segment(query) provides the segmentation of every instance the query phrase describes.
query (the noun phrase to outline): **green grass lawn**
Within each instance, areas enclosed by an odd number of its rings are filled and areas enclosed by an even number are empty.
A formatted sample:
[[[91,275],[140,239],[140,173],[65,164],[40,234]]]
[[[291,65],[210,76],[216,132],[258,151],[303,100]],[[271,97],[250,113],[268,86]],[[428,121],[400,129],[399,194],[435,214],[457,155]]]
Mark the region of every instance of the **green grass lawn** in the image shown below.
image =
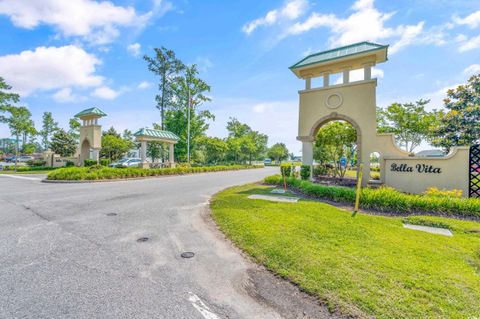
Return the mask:
[[[452,230],[454,237],[441,236],[402,228],[402,217],[387,217],[358,214],[353,218],[351,213],[323,203],[311,201],[301,201],[296,204],[247,199],[248,194],[267,194],[273,188],[258,185],[248,185],[225,190],[214,197],[211,204],[212,214],[219,226],[238,246],[249,254],[258,262],[280,275],[298,284],[304,290],[316,296],[330,308],[348,314],[364,317],[374,316],[378,318],[473,318],[480,317],[480,223],[437,217],[416,216],[407,218],[410,223],[434,225],[442,225]]]

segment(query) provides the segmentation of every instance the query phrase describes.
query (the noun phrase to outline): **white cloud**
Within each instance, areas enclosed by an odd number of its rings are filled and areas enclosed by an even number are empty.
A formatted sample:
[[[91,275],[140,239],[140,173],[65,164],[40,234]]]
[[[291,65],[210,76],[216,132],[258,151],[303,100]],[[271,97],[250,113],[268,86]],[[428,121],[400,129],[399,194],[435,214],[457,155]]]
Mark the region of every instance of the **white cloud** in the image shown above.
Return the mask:
[[[463,70],[463,74],[469,76],[480,74],[480,64],[472,64]]]
[[[197,65],[199,71],[205,73],[211,68],[214,66],[213,62],[207,57],[197,57],[196,60],[195,64]]]
[[[414,25],[398,25],[395,27],[388,27],[384,24],[391,19],[395,12],[384,13],[378,10],[374,5],[374,0],[357,0],[352,7],[353,13],[346,18],[340,18],[333,14],[326,14],[314,12],[303,22],[297,22],[289,26],[283,37],[290,35],[296,35],[307,32],[313,29],[324,27],[328,28],[332,34],[328,41],[332,47],[345,45],[363,41],[370,41],[375,42],[388,39],[395,41],[390,50],[391,53],[395,53],[401,48],[411,44],[419,39],[423,32],[424,22],[422,21]],[[427,35],[429,42],[439,44],[440,40]]]
[[[463,18],[456,16],[453,18],[454,22],[460,25],[466,25],[473,29],[474,28],[476,28],[480,26],[480,10],[479,10]]]
[[[72,94],[72,89],[70,88],[63,88],[55,93],[53,96],[54,99],[58,102],[63,103],[76,101],[75,100],[76,97]]]
[[[288,0],[282,8],[276,9],[270,11],[263,17],[254,20],[249,22],[243,26],[242,31],[248,35],[255,31],[258,27],[265,26],[273,25],[283,20],[294,20],[301,16],[304,13],[308,6],[308,0]]]
[[[43,90],[60,89],[68,87],[95,87],[100,85],[105,81],[103,77],[96,74],[96,68],[101,62],[96,56],[88,53],[81,48],[73,45],[59,47],[38,47],[33,51],[27,50],[17,54],[0,56],[0,73],[13,88],[22,95],[28,95],[38,90]]]
[[[127,46],[127,49],[129,53],[136,57],[140,56],[141,52],[141,45],[138,43],[134,43]]]
[[[142,82],[138,84],[137,88],[142,90],[147,89],[151,87],[152,87],[152,83],[147,81],[142,81]]]
[[[460,52],[464,52],[479,48],[480,48],[480,35],[469,38],[463,35],[459,35],[458,37],[457,35],[457,40],[459,40],[459,45],[458,49]]]
[[[96,88],[91,94],[92,96],[107,100],[113,100],[117,98],[122,92],[121,91],[117,91],[107,86],[103,86]]]
[[[119,34],[119,28],[129,26],[142,27],[155,12],[151,11],[143,15],[138,15],[133,7],[128,7],[118,6],[109,1],[79,0],[24,0],[20,1],[16,0],[0,0],[0,14],[8,16],[15,26],[28,29],[32,29],[43,24],[53,26],[61,35],[81,37],[90,42],[98,44],[104,44],[113,41]]]

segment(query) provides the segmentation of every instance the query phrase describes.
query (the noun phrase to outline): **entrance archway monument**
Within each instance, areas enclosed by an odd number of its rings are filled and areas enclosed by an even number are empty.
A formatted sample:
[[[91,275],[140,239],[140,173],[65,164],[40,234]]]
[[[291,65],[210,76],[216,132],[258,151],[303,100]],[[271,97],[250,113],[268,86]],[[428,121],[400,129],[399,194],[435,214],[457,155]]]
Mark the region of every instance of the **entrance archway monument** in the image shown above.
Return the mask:
[[[102,134],[101,125],[98,124],[98,119],[107,115],[98,108],[94,107],[84,110],[74,116],[82,121],[80,129],[79,148],[79,162],[80,166],[84,166],[84,161],[87,159],[96,160],[98,163],[101,146]]]
[[[456,148],[446,157],[434,159],[414,157],[397,146],[393,134],[383,134],[377,133],[376,107],[376,95],[377,79],[372,78],[372,66],[387,61],[388,53],[388,45],[381,45],[368,42],[363,42],[313,54],[306,57],[289,68],[299,78],[305,80],[305,88],[299,91],[299,118],[297,139],[302,142],[302,162],[306,165],[313,165],[313,149],[316,136],[319,129],[325,123],[335,120],[343,120],[351,124],[357,130],[357,163],[363,163],[363,175],[368,177],[370,172],[370,154],[376,152],[380,154],[380,165],[381,183],[412,193],[421,193],[428,187],[433,186],[450,189],[462,189],[464,195],[468,193],[468,148]],[[350,81],[350,71],[359,69],[363,70],[363,79],[358,81]],[[330,83],[330,75],[338,73],[344,74],[341,83]],[[319,87],[312,87],[312,78],[323,77],[323,85]],[[365,178],[362,183],[367,184],[369,178]],[[414,178],[423,173],[424,178]],[[432,169],[427,168],[432,165]]]

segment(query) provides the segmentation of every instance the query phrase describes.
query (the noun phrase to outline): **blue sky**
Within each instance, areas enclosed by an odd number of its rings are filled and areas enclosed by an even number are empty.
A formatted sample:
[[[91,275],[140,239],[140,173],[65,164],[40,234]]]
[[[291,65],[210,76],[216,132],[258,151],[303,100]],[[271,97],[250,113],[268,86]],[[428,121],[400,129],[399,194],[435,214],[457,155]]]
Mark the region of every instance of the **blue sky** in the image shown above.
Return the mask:
[[[211,124],[209,135],[226,136],[225,126],[229,117],[235,117],[270,136],[269,144],[284,141],[292,152],[300,153],[300,145],[296,140],[298,101],[297,91],[305,85],[289,71],[288,67],[310,53],[365,40],[390,45],[389,61],[376,66],[374,73],[378,78],[377,105],[384,106],[395,101],[405,102],[423,98],[431,98],[430,108],[440,108],[446,89],[465,82],[470,74],[480,73],[480,1],[417,0],[389,1],[384,0],[332,1],[295,0],[279,1],[230,1],[212,0],[200,1],[130,0],[126,1],[62,0],[0,0],[0,75],[22,95],[21,104],[29,107],[39,128],[43,111],[50,111],[64,127],[69,118],[82,109],[97,106],[109,114],[101,123],[106,127],[135,130],[159,120],[154,100],[157,88],[153,75],[149,73],[142,58],[143,54],[152,54],[153,48],[163,46],[174,50],[184,62],[198,64],[203,79],[212,86],[212,102],[203,105],[217,116]],[[9,136],[8,128],[0,124],[0,136]]]

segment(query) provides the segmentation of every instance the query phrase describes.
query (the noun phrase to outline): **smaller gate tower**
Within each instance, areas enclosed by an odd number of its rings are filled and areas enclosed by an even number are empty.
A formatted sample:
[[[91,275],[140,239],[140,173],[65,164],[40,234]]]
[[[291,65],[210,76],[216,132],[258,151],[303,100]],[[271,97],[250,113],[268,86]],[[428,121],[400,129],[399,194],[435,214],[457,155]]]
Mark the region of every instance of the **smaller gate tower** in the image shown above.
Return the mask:
[[[106,114],[98,108],[95,107],[84,110],[74,116],[82,120],[82,125],[80,128],[79,151],[79,160],[80,166],[83,166],[86,159],[99,160],[99,154],[101,147],[101,142],[102,134],[101,125],[98,124],[98,119],[102,117],[106,116]]]

